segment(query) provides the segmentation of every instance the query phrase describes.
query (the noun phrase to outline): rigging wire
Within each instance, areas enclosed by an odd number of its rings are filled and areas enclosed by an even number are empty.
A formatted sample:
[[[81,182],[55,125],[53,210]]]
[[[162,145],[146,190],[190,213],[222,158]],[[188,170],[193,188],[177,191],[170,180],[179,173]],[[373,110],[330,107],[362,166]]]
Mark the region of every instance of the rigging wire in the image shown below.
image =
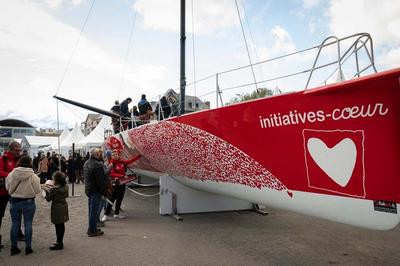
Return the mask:
[[[227,74],[228,73],[254,66],[270,62],[280,59],[281,59],[306,52],[316,49],[320,47],[320,45],[315,45],[315,46],[301,50],[296,51],[283,55],[266,59],[255,63],[242,66],[235,68],[230,69],[213,74],[205,77],[198,80],[195,80],[190,83],[186,84],[188,86],[207,80],[216,76],[217,75]],[[326,47],[330,45],[334,44],[334,42],[330,42],[323,45],[323,47]],[[216,92],[214,91],[213,91],[197,97],[202,97]],[[347,37],[342,40],[348,39]],[[255,82],[258,83],[264,83],[262,82]]]
[[[68,104],[63,102],[61,102],[67,109],[72,112],[74,116],[80,120],[84,120],[87,115],[83,112],[79,112],[79,111],[73,108]],[[99,124],[95,127],[99,126],[105,131],[110,129],[106,127]],[[98,134],[98,136],[102,136],[104,135]],[[104,115],[101,116],[104,117]]]
[[[61,102],[63,106],[69,110],[74,116],[80,120],[84,120],[85,116],[87,115],[82,112],[79,112],[79,111],[71,107],[70,105],[63,102]],[[110,129],[108,128],[103,126],[99,124],[95,126],[98,127],[100,127],[104,132]],[[97,136],[104,137],[104,134],[98,134],[95,132]],[[90,133],[94,132],[95,131],[91,131]],[[103,118],[105,116],[102,116],[102,120]],[[59,124],[58,122],[58,126],[59,128]],[[60,151],[60,146],[59,149]],[[58,103],[58,100],[57,101]],[[59,132],[59,129],[58,130]]]
[[[72,52],[67,62],[67,64],[62,75],[57,87],[56,91],[54,95],[57,95],[59,91],[64,80],[66,74],[69,68],[73,58],[76,52],[78,46],[80,42],[82,34],[85,28],[89,17],[92,11],[94,4],[96,0],[93,0],[87,15],[81,28],[79,35]]]
[[[56,100],[56,106],[57,110],[56,108],[57,114],[57,132],[60,132],[59,114],[59,100]],[[61,152],[60,141],[60,135],[58,135],[57,140],[58,146],[58,150],[59,154]]]
[[[212,75],[207,76],[201,79],[192,81],[192,82],[187,84],[186,86],[190,86],[198,83],[211,78],[216,76],[216,74],[212,74]]]
[[[63,106],[69,110],[75,117],[81,120],[83,120],[85,117],[86,116],[82,113],[80,113],[76,110],[70,107],[70,105],[66,103],[62,102],[61,102]]]
[[[69,68],[76,51],[81,39],[82,34],[86,26],[89,17],[93,9],[94,4],[96,0],[93,0],[90,7],[87,15],[81,28],[79,35],[72,52],[67,62],[67,64],[56,89],[55,95],[57,95],[59,91],[64,80],[66,74]],[[59,113],[59,102],[58,99],[56,103],[57,107],[56,111],[57,115],[57,127],[58,133],[60,129]],[[60,136],[58,136],[58,152],[61,153],[60,140]],[[59,160],[59,166],[61,169],[61,160]]]
[[[196,65],[195,48],[195,39],[194,22],[194,14],[193,9],[194,11],[193,4],[194,6],[194,1],[192,0],[191,2],[191,6],[192,30],[192,47],[193,65],[193,79],[196,80]],[[196,98],[197,94],[196,87],[196,83],[194,83],[194,88],[195,104],[195,108],[196,106]]]
[[[263,80],[256,83],[264,83],[277,80],[294,76],[307,73],[307,72],[311,72],[311,69],[307,69],[307,70],[300,71],[289,74],[284,75],[274,78]],[[255,84],[253,83],[249,83],[241,85],[240,85],[227,88],[221,90],[223,91],[230,90],[238,88],[250,86]]]
[[[151,197],[155,196],[160,195],[160,192],[152,194],[145,194],[138,192],[133,189],[129,188],[129,186],[126,186],[126,190],[127,189],[132,192],[138,195],[145,197]]]
[[[354,50],[345,57],[341,62],[342,65],[354,54],[360,50],[360,49],[364,47],[363,46],[359,47],[355,50]],[[320,85],[320,86],[326,84],[327,82],[333,75],[334,74],[338,71],[339,67],[336,67],[331,73]]]
[[[257,61],[259,61],[259,58],[255,44],[254,38],[252,32],[248,18],[245,6],[242,0],[241,3],[243,8],[244,14],[244,15],[247,26],[249,32],[250,38],[252,42],[252,47],[254,51],[255,56]],[[261,65],[258,65],[259,71],[260,71],[261,79],[264,79],[264,77]]]
[[[256,90],[258,91],[256,78],[255,75],[251,58],[247,42],[241,17],[238,5],[237,0],[235,0],[235,1],[237,12],[239,19],[241,27],[242,33],[244,40],[248,57],[250,64],[253,78]]]
[[[131,26],[129,38],[127,50],[125,55],[124,64],[122,72],[121,78],[118,95],[120,98],[125,76],[127,63],[131,46],[133,33],[135,27],[136,19],[137,12],[135,10],[134,13],[132,24]]]
[[[276,60],[288,57],[310,51],[316,49],[320,47],[320,45],[315,45],[315,46],[301,50],[292,52],[287,54],[271,58],[264,60],[251,64],[230,69],[213,74],[192,82],[188,84],[188,86],[207,80],[216,76],[216,75],[220,75],[225,74],[250,67],[265,63],[271,62]],[[287,77],[289,77],[302,74],[311,71],[310,69],[307,70],[298,72],[291,74],[278,77],[277,78],[267,79],[257,82],[250,83],[233,87],[222,89],[222,91],[229,90],[236,88],[245,87],[253,85],[281,79]],[[212,91],[198,96],[199,98],[215,93],[215,91]],[[335,42],[330,42],[332,43],[328,43],[323,46],[324,47],[328,46],[334,43]]]

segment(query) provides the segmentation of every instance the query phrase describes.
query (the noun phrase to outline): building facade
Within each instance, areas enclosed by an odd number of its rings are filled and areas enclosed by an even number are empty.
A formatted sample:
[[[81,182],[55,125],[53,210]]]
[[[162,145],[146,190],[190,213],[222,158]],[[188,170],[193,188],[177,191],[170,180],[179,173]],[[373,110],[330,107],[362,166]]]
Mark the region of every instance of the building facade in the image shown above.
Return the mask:
[[[84,135],[85,136],[86,136],[96,128],[96,127],[100,122],[102,118],[102,115],[100,114],[95,114],[92,113],[88,114],[86,119],[85,121],[81,123],[81,130]]]
[[[25,122],[21,120],[13,119],[6,119],[0,121],[0,152],[2,155],[4,151],[8,149],[8,145],[11,141],[15,140],[19,142],[26,136],[34,136],[36,135],[36,131],[34,127],[28,123]]]

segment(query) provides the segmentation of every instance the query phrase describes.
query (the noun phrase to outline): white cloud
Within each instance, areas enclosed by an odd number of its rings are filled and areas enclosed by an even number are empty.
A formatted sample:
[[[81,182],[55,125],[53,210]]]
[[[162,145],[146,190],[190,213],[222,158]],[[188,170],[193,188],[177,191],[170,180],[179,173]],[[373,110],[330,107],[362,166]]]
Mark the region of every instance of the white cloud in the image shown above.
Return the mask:
[[[308,27],[310,31],[310,33],[315,33],[318,26],[315,20],[315,19],[312,18],[309,20]]]
[[[46,7],[33,2],[23,1],[0,1],[0,88],[8,93],[0,99],[0,116],[6,114],[13,114],[17,117],[24,117],[28,122],[33,121],[48,121],[48,116],[52,115],[55,122],[55,102],[53,96],[78,38],[80,31],[57,20],[46,12]],[[162,66],[141,64],[141,65],[127,64],[124,86],[120,88],[123,65],[122,61],[103,50],[97,43],[83,35],[58,94],[102,108],[109,109],[114,100],[128,97],[139,98],[141,93],[149,93],[151,89],[161,87],[168,71]],[[68,109],[60,107],[63,112],[61,121],[71,125],[82,119]],[[81,114],[85,115],[86,111],[80,110]],[[44,125],[38,124],[38,128]]]
[[[85,2],[87,0],[71,0],[73,6],[78,6]]]
[[[382,63],[382,64],[388,68],[394,68],[399,67],[400,63],[400,47],[398,48],[394,48],[386,52],[385,52],[378,56],[377,61]]]
[[[307,9],[311,9],[318,6],[319,4],[319,0],[303,0],[303,8]]]
[[[44,0],[45,4],[47,4],[47,6],[51,9],[56,9],[60,7],[62,5],[63,1],[64,0]]]
[[[53,17],[37,6],[32,4],[16,1],[7,3],[0,3],[0,8],[8,9],[8,12],[4,12],[0,18],[0,28],[8,32],[0,32],[0,48],[7,48],[17,50],[36,55],[65,61],[69,59],[71,53],[79,37],[79,30],[58,21]],[[80,43],[72,62],[96,71],[115,74],[120,71],[120,62],[117,62],[103,51],[97,44],[88,39],[84,35],[80,37]],[[13,19],[16,13],[20,13],[20,19],[16,21]],[[10,21],[15,21],[11,24]]]
[[[398,30],[400,27],[400,5],[398,0],[387,0],[379,2],[370,0],[354,0],[350,1],[342,0],[332,0],[328,8],[329,27],[332,34],[342,37],[360,32],[367,32],[371,34],[376,48],[386,47],[383,56],[381,57],[386,58],[390,55],[397,54],[400,44],[400,31]],[[385,65],[385,67],[389,67],[389,65]]]
[[[236,27],[239,23],[237,12],[234,2],[230,0],[221,0],[217,1],[211,0],[204,0],[200,1],[194,1],[194,16],[195,34],[209,34],[214,33],[226,28]],[[180,28],[180,1],[174,0],[137,0],[134,5],[135,10],[142,16],[144,26],[151,29],[169,32],[179,32]],[[186,18],[187,24],[186,28],[187,32],[191,32],[191,21],[191,7],[188,0],[187,2],[186,9]]]
[[[47,7],[52,10],[55,10],[61,7],[65,2],[70,3],[75,7],[80,5],[86,1],[87,0],[35,0],[37,3],[42,4],[43,4]]]
[[[286,29],[278,25],[275,25],[271,30],[269,34],[270,38],[271,38],[273,43],[269,46],[267,47],[263,47],[259,49],[260,51],[259,53],[262,59],[263,57],[264,59],[282,55],[295,51],[295,45],[293,42],[292,38],[289,33]]]

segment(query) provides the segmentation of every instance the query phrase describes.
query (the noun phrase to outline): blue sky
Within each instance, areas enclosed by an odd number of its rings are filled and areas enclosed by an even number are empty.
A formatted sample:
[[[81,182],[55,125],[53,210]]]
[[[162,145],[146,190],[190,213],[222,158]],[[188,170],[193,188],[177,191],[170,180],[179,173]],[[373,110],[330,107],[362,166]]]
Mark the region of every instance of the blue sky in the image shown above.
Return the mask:
[[[37,127],[55,127],[56,104],[52,98],[54,94],[84,102],[108,110],[116,99],[133,98],[135,104],[142,93],[146,93],[149,99],[155,100],[169,88],[179,88],[179,0],[96,0],[80,39],[79,34],[93,0],[2,0],[0,4],[0,88],[4,96],[0,98],[0,119],[6,117],[23,119]],[[283,1],[237,0],[249,47],[252,63],[319,44],[326,37],[333,34],[342,37],[359,32],[369,32],[374,39],[376,63],[379,71],[399,67],[400,57],[400,0],[374,0],[287,0]],[[187,82],[193,81],[194,72],[197,79],[249,63],[234,0],[187,0]],[[305,55],[255,68],[255,74],[258,81],[297,70],[309,68],[316,51]],[[82,122],[87,114],[85,110],[60,104],[60,117],[62,127]],[[215,77],[187,88],[187,94],[200,96],[212,92],[201,99],[210,101],[215,107]],[[252,82],[251,70],[247,69],[237,73],[220,76],[220,87],[225,89],[235,85]],[[296,79],[266,83],[259,86],[289,91],[304,89],[306,76]],[[252,91],[254,85],[234,90],[223,91],[222,97],[225,102],[236,95]],[[132,40],[127,58],[129,35],[134,16],[135,20]],[[74,53],[74,48],[79,39],[79,43]],[[193,36],[195,48],[193,56]],[[68,61],[73,53],[68,69]],[[321,80],[312,85],[318,86]]]

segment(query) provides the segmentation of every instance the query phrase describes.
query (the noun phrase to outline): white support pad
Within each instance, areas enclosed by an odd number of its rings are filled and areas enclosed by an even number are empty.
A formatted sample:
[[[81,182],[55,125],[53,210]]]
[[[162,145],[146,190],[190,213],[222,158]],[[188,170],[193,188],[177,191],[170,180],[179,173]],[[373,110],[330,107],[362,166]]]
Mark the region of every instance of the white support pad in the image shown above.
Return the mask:
[[[222,211],[245,210],[252,209],[252,203],[230,197],[214,194],[193,189],[182,184],[175,180],[173,177],[167,175],[160,177],[160,214],[162,215],[179,214],[188,213],[211,212]],[[176,203],[177,213],[174,213],[173,206],[173,193],[176,193]]]

